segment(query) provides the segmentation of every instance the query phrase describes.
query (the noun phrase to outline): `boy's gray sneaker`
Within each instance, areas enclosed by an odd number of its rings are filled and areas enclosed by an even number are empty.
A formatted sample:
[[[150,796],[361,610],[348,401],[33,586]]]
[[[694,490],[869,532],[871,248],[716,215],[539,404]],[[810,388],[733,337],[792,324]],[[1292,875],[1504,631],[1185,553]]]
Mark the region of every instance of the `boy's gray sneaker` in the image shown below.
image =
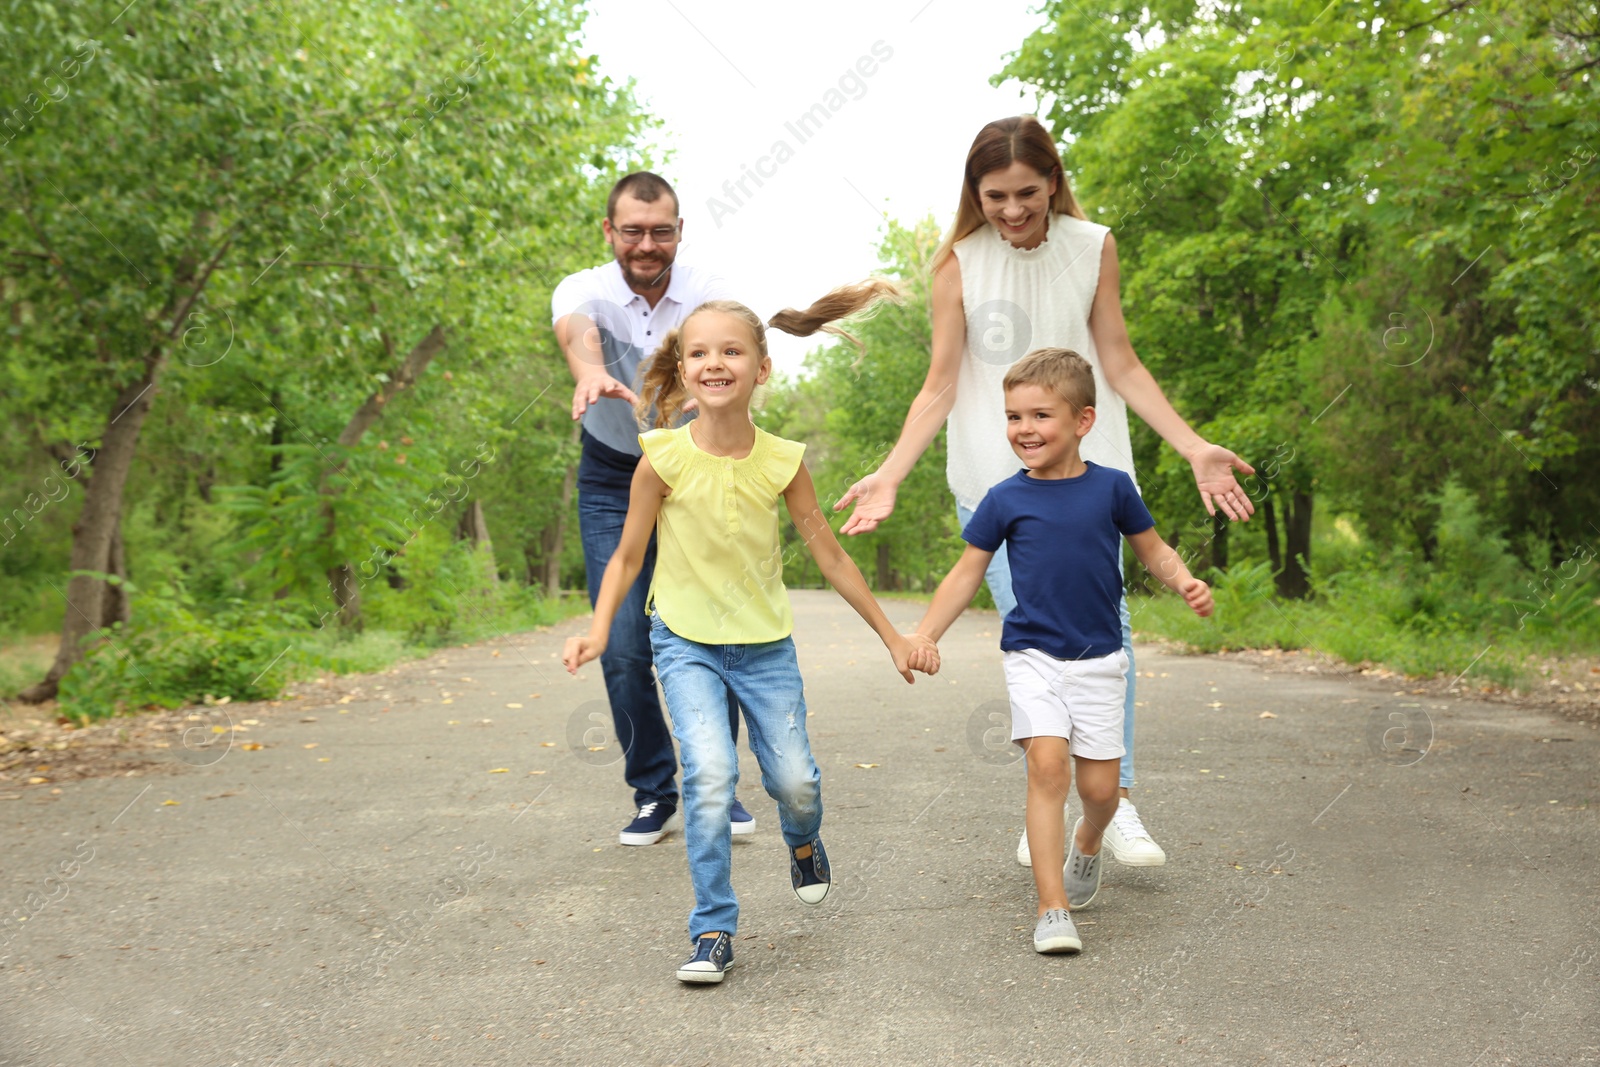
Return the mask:
[[[1033,936],[1035,951],[1042,954],[1063,953],[1076,953],[1082,951],[1082,943],[1067,909],[1049,909],[1038,920]]]
[[[1088,906],[1097,894],[1100,883],[1102,866],[1101,861],[1104,850],[1094,855],[1086,855],[1079,851],[1076,842],[1077,831],[1084,820],[1080,817],[1075,824],[1069,838],[1071,845],[1063,871],[1065,890],[1069,904],[1073,910],[1079,910]]]

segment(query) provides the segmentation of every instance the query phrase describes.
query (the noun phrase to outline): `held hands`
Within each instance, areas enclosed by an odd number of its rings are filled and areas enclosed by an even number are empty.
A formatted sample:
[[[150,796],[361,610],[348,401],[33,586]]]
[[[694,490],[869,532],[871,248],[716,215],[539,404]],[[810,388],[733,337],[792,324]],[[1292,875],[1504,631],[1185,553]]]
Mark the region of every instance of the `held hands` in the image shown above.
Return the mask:
[[[589,635],[569,637],[564,646],[562,661],[569,673],[575,675],[580,666],[599,657],[605,651],[606,641]]]
[[[1207,583],[1197,578],[1192,577],[1180,583],[1178,590],[1190,608],[1200,617],[1208,617],[1213,613],[1214,607],[1212,595]]]
[[[938,674],[941,664],[941,660],[937,645],[931,638],[923,634],[915,632],[904,636],[913,644],[913,651],[908,662],[911,669],[930,675]]]
[[[834,506],[833,510],[837,512],[852,502],[856,502],[854,510],[841,529],[841,534],[852,535],[874,532],[880,522],[887,519],[894,510],[898,486],[879,471],[866,476],[854,484]]]
[[[888,643],[896,669],[909,684],[914,684],[912,671],[916,670],[931,675],[937,673],[939,666],[939,658],[937,647],[931,639],[921,634],[896,634]]]
[[[1219,506],[1230,521],[1247,521],[1254,512],[1254,503],[1238,483],[1234,474],[1235,469],[1247,475],[1255,473],[1255,469],[1230,450],[1220,445],[1203,443],[1187,456],[1192,468],[1202,500],[1209,514],[1214,516]]]

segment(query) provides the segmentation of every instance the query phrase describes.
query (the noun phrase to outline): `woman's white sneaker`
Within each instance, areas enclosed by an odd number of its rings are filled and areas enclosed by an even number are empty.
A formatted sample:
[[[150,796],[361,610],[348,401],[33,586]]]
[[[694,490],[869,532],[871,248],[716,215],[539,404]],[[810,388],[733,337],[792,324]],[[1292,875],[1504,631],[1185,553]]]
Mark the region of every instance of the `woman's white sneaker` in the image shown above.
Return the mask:
[[[1016,860],[1018,865],[1031,869],[1031,853],[1025,828],[1020,836],[1016,852]],[[1063,814],[1064,822],[1068,820],[1069,805],[1063,804]]]
[[[1159,866],[1165,864],[1167,857],[1164,851],[1153,839],[1144,826],[1133,804],[1126,798],[1121,798],[1110,825],[1104,832],[1104,841],[1112,856],[1120,864],[1132,866]]]

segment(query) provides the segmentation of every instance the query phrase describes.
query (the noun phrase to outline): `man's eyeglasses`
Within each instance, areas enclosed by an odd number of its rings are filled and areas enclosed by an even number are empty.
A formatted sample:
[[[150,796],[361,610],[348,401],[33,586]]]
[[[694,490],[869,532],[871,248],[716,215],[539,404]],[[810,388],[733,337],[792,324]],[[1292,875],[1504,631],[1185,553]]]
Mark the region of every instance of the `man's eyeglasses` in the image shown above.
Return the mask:
[[[640,227],[622,227],[614,230],[624,243],[631,245],[640,243],[647,233],[656,244],[665,244],[677,240],[679,230],[677,226],[659,226],[647,230]]]

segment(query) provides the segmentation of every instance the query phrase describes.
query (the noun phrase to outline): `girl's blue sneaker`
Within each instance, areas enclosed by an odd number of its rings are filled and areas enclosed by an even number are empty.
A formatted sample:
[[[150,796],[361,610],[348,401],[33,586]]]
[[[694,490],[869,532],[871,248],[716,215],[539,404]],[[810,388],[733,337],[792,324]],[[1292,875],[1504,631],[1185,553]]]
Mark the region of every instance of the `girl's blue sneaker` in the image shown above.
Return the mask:
[[[731,938],[727,932],[718,932],[713,935],[709,934],[696,939],[694,951],[689,959],[677,969],[676,975],[680,981],[692,984],[716,984],[723,980],[726,969],[734,963]]]
[[[801,859],[795,855],[797,849],[807,846],[790,846],[791,862],[791,882],[796,894],[802,902],[811,905],[820,904],[829,892],[831,881],[830,871],[826,853],[818,836],[809,843],[811,851],[807,857]]]

